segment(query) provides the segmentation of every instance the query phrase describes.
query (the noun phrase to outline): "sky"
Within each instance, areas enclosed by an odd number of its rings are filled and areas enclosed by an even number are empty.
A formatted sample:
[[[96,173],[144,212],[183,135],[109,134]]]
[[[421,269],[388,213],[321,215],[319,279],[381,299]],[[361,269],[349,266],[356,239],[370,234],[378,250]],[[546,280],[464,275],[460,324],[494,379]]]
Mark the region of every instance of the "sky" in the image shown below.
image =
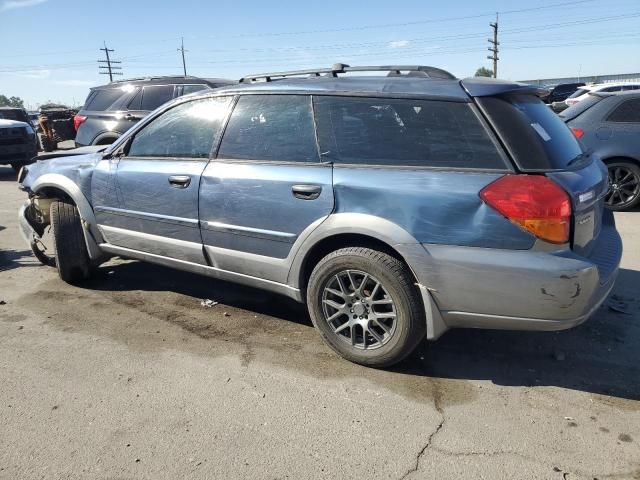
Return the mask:
[[[157,75],[183,74],[179,46],[183,36],[188,75],[237,79],[252,73],[328,66],[339,61],[351,65],[410,64],[433,65],[450,71],[458,77],[472,76],[478,67],[492,68],[488,49],[492,31],[489,25],[499,11],[499,52],[498,77],[514,80],[640,72],[640,0],[545,0],[541,1],[483,0],[430,1],[426,0],[373,0],[271,1],[121,0],[0,0],[0,94],[22,97],[30,109],[49,100],[74,105],[83,104],[90,87],[108,83],[108,76],[99,74],[97,60],[104,59],[103,44],[114,50],[111,57],[122,62],[123,78]]]

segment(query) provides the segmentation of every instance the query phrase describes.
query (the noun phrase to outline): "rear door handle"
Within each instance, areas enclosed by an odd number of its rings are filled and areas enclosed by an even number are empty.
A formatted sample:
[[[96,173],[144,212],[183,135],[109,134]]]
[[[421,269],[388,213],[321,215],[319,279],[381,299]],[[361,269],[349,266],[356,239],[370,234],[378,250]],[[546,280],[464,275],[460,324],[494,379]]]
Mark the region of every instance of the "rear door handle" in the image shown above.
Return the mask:
[[[292,192],[294,197],[305,200],[312,200],[316,199],[321,195],[322,187],[318,185],[308,184],[303,184],[301,185],[292,185]]]
[[[186,188],[190,185],[191,177],[187,175],[177,175],[173,176],[169,176],[168,181],[171,186],[171,187],[178,188]]]

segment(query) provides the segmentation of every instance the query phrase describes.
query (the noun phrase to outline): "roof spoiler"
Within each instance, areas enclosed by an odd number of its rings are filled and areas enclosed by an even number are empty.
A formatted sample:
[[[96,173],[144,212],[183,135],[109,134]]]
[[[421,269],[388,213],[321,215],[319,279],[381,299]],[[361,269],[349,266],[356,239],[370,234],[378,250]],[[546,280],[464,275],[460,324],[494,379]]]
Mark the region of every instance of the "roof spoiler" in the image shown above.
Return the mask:
[[[507,94],[529,94],[537,96],[543,96],[548,94],[548,89],[535,85],[483,77],[472,77],[461,80],[461,85],[470,96],[475,97],[493,96]]]

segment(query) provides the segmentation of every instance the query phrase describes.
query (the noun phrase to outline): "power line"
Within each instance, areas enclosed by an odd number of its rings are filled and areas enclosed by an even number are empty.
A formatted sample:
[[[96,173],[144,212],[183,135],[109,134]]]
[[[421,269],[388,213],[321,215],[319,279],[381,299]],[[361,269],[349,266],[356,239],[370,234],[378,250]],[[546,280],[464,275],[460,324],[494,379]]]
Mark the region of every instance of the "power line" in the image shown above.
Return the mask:
[[[123,75],[121,66],[118,65],[122,63],[121,61],[115,61],[110,59],[109,53],[114,51],[113,49],[109,49],[106,45],[106,40],[104,43],[104,48],[99,49],[105,52],[106,60],[98,60],[99,66],[99,74],[108,74],[111,82],[113,81],[113,75]]]

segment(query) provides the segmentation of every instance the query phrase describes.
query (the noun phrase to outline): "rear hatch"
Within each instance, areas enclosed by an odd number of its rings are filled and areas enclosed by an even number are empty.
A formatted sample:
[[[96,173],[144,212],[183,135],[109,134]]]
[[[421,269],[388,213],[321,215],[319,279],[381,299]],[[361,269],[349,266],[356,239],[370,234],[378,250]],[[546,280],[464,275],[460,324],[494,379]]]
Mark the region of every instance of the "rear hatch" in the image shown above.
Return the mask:
[[[493,96],[477,97],[475,100],[490,121],[500,139],[512,157],[519,172],[545,175],[563,188],[570,196],[573,214],[571,230],[571,248],[580,255],[589,256],[602,228],[603,221],[604,197],[608,188],[608,180],[606,167],[598,158],[583,151],[579,143],[564,122],[535,95],[526,93],[517,93]]]

